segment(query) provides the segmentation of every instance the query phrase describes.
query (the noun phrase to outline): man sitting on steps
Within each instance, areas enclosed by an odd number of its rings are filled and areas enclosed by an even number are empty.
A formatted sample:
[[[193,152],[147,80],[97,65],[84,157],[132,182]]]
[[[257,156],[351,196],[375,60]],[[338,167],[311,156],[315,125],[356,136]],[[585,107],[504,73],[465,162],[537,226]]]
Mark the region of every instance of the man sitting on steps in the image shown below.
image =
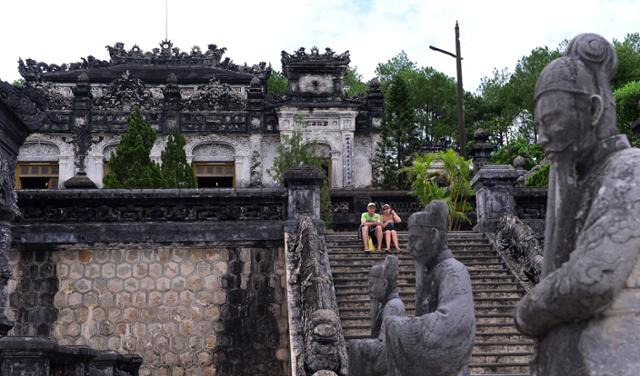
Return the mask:
[[[369,251],[368,241],[370,236],[372,237],[375,235],[377,242],[377,251],[381,253],[382,241],[383,237],[381,217],[379,214],[375,213],[376,207],[376,203],[370,202],[367,206],[367,212],[362,213],[361,218],[361,226],[362,236],[364,247],[364,253]]]

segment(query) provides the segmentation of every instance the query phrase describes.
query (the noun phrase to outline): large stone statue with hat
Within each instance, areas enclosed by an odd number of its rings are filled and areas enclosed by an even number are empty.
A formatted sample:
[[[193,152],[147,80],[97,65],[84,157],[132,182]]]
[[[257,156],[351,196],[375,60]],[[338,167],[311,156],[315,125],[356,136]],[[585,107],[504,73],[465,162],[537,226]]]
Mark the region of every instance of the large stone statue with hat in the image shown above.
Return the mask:
[[[465,371],[470,359],[474,341],[475,329],[474,307],[470,277],[466,267],[454,258],[447,245],[448,217],[448,205],[443,201],[433,201],[425,207],[424,211],[412,214],[408,221],[409,249],[415,261],[416,269],[416,317],[391,316],[385,318],[382,326],[390,376],[451,376],[462,375]]]
[[[397,289],[398,257],[390,255],[385,258],[384,263],[371,266],[369,277],[369,285],[371,301],[371,319],[372,331],[370,339],[352,340],[349,344],[349,376],[387,376],[387,361],[384,349],[384,333],[381,329],[384,318],[392,316],[406,316],[405,307],[399,296]]]
[[[533,375],[591,376],[600,375],[632,376],[640,373],[640,150],[630,147],[626,137],[616,128],[616,113],[609,82],[615,73],[617,62],[613,46],[598,34],[581,34],[571,41],[564,56],[553,61],[541,73],[535,89],[535,122],[539,142],[551,163],[544,251],[542,281],[519,302],[515,315],[516,325],[522,332],[538,339],[531,369]]]

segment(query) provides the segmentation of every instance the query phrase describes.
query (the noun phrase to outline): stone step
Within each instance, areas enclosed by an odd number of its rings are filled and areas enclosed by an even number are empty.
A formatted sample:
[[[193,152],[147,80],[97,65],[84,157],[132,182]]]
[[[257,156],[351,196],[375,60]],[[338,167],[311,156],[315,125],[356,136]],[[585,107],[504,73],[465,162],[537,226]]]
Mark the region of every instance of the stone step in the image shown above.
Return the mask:
[[[501,362],[499,363],[487,363],[483,364],[479,363],[471,363],[469,367],[472,375],[484,375],[488,374],[509,375],[528,375],[529,369],[528,362]]]
[[[472,283],[494,283],[498,284],[507,283],[518,283],[510,272],[507,274],[503,274],[484,276],[480,274],[475,275],[471,274]],[[357,274],[353,276],[342,274],[337,276],[333,276],[334,285],[339,285],[344,286],[353,283],[363,283],[368,284],[368,274]],[[398,278],[398,283],[403,283],[400,281],[412,281],[408,283],[415,284],[415,275],[412,271],[409,278]]]
[[[496,321],[509,322],[513,323],[513,311],[514,307],[510,305],[496,305],[488,306],[476,305],[475,310],[476,319],[480,322],[480,320],[490,320],[490,317],[494,317]],[[367,318],[368,321],[370,311],[369,306],[353,307],[347,307],[343,304],[339,305],[339,312],[341,313],[341,317],[348,318]],[[414,315],[415,309],[415,304],[412,302],[405,302],[405,307],[408,316]]]
[[[366,265],[370,267],[376,264],[382,263],[384,259],[379,260],[363,254],[356,256],[343,256],[345,255],[337,256],[332,258],[330,264],[333,269],[334,266],[353,265]],[[466,265],[468,263],[499,263],[501,260],[498,255],[466,255],[462,256],[453,256],[459,261]],[[404,257],[398,257],[399,265],[402,266],[414,266],[413,259],[409,256]]]
[[[525,292],[517,282],[505,282],[501,283],[495,282],[488,283],[484,282],[472,282],[472,288],[474,292],[515,291],[521,293]],[[340,292],[344,294],[351,293],[368,294],[369,292],[368,282],[367,284],[360,282],[354,282],[352,283],[335,283],[336,291],[339,287]],[[413,293],[415,292],[415,284],[404,281],[397,284],[398,289],[401,291]]]
[[[480,271],[508,271],[507,267],[501,262],[467,262],[469,263],[464,263],[467,268],[469,272]],[[353,265],[343,264],[338,265],[331,265],[332,273],[361,273],[368,274],[371,266],[359,265],[357,264]],[[399,274],[411,272],[407,264],[407,268],[403,268],[399,270]]]

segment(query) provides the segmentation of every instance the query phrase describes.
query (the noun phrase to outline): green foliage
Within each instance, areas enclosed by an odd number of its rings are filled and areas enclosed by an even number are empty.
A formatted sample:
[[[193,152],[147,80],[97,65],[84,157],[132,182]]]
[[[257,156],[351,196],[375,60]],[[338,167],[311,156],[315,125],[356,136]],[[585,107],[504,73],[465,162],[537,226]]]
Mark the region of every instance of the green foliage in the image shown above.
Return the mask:
[[[160,188],[163,184],[160,168],[157,164],[150,159],[150,152],[156,138],[155,132],[148,123],[145,122],[139,108],[135,107],[129,116],[128,121],[128,130],[122,137],[120,144],[110,159],[110,170],[104,180],[104,184],[105,188]]]
[[[409,165],[414,154],[419,151],[418,133],[415,126],[415,113],[410,103],[410,95],[405,81],[400,75],[396,75],[387,90],[385,108],[385,118],[381,127],[380,140],[378,145],[373,168],[381,170],[383,177],[381,183],[382,187],[404,189],[408,188],[408,180],[398,171],[402,168]]]
[[[344,77],[344,85],[347,96],[352,97],[363,96],[367,95],[368,91],[368,87],[367,83],[363,82],[363,78],[361,74],[357,71],[357,67],[348,67]]]
[[[322,169],[323,160],[316,155],[317,145],[313,142],[309,144],[304,144],[302,133],[298,130],[294,130],[292,136],[282,135],[282,141],[277,148],[277,154],[274,160],[273,168],[267,172],[284,187],[284,172],[292,168],[302,165],[307,165],[316,167]],[[325,177],[321,190],[320,195],[321,217],[327,226],[332,222],[331,204],[328,181],[328,177]],[[294,121],[298,124],[303,123],[303,119],[298,118]]]
[[[470,161],[465,159],[451,149],[445,152],[429,153],[416,156],[411,166],[403,169],[410,176],[412,193],[419,199],[423,206],[434,200],[445,200],[449,207],[449,222],[450,230],[459,229],[463,222],[471,223],[465,213],[472,209],[468,199],[473,195],[470,183]],[[439,162],[442,166],[443,172],[433,169],[434,162]]]
[[[17,88],[21,88],[25,86],[26,85],[26,81],[23,79],[17,79],[12,82],[12,85]]]
[[[627,34],[622,42],[615,40],[613,42],[618,59],[618,67],[615,75],[611,83],[614,90],[621,88],[631,81],[640,81],[640,33],[634,33],[630,34]]]
[[[288,80],[286,76],[281,72],[274,70],[269,77],[267,81],[267,95],[275,96],[277,97],[286,95],[288,91]]]
[[[162,160],[161,171],[164,188],[196,188],[196,180],[194,174],[192,165],[187,163],[186,154],[184,148],[186,142],[184,136],[180,133],[178,129],[174,129],[168,138],[166,146],[161,155],[161,162]]]
[[[525,183],[525,187],[547,187],[549,183],[549,177],[550,165],[545,163],[542,167],[529,176]]]
[[[499,164],[512,164],[514,160],[517,156],[522,156],[527,161],[525,168],[529,170],[543,159],[544,153],[542,147],[534,143],[529,142],[525,137],[519,136],[496,150],[492,154],[492,162]]]
[[[485,128],[492,136],[492,142],[499,146],[509,143],[512,137],[524,137],[532,143],[537,139],[533,125],[533,99],[536,82],[543,68],[554,59],[561,55],[560,48],[550,49],[546,46],[533,49],[530,54],[521,58],[517,63],[512,74],[507,69],[499,70],[494,70],[493,75],[483,79],[479,89],[480,98],[478,104],[480,116],[475,126]]]
[[[633,146],[640,146],[640,141],[637,137],[632,128],[633,124],[637,121],[640,121],[640,80],[638,81],[631,81],[613,92],[613,95],[617,105],[617,124],[619,129],[626,134]]]
[[[415,70],[418,66],[408,58],[407,54],[403,50],[400,53],[385,63],[379,64],[375,72],[380,82],[382,91],[385,92],[387,88],[396,76],[398,76],[400,72]]]
[[[292,168],[302,165],[310,165],[318,168],[322,168],[322,160],[317,156],[316,151],[317,147],[315,143],[308,144],[304,144],[302,132],[298,130],[294,130],[292,136],[282,135],[282,141],[277,148],[277,154],[274,160],[273,167],[267,172],[284,187],[284,172]]]

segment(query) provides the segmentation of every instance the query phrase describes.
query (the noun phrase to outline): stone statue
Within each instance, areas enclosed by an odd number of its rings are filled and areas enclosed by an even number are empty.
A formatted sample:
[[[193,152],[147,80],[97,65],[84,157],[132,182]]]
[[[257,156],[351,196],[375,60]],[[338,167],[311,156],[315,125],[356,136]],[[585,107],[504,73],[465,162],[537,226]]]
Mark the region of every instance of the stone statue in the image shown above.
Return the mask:
[[[470,276],[465,266],[454,258],[447,245],[448,213],[448,206],[444,201],[436,200],[428,204],[423,211],[412,214],[408,220],[409,238],[409,249],[416,263],[416,317],[401,317],[395,316],[385,318],[382,327],[384,332],[389,371],[388,376],[453,376],[465,374],[469,362],[474,342],[475,330],[474,308]]]
[[[616,70],[617,61],[613,45],[597,34],[581,34],[571,41],[564,56],[553,61],[543,70],[537,82],[535,93],[535,125],[538,131],[538,141],[551,163],[544,248],[544,261],[541,282],[520,301],[515,311],[515,322],[520,331],[537,339],[536,353],[531,365],[532,376],[560,375],[565,376],[605,375],[628,376],[640,374],[640,150],[630,147],[626,137],[620,134],[616,126],[616,113],[609,82]]]
[[[372,330],[371,339],[351,340],[349,346],[349,376],[355,376],[383,376],[387,375],[387,363],[384,351],[384,333],[381,329],[384,318],[391,316],[406,316],[405,307],[399,296],[397,289],[398,257],[391,255],[387,255],[384,264],[378,264],[371,267],[369,277],[369,291],[371,299],[371,324]]]

